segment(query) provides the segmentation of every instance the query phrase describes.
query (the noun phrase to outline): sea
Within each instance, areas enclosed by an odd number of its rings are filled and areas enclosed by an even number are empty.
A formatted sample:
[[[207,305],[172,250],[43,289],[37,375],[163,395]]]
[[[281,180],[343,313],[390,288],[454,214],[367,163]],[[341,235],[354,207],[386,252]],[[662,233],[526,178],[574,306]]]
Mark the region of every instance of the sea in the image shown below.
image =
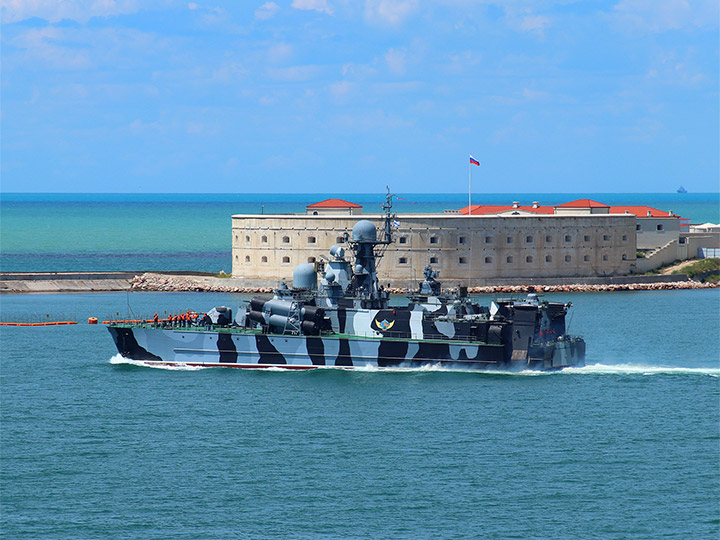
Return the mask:
[[[0,536],[10,539],[569,539],[717,539],[720,535],[720,289],[551,294],[548,299],[572,303],[569,332],[584,336],[588,346],[587,366],[548,373],[523,371],[515,373],[451,372],[437,368],[309,371],[149,368],[120,358],[105,327],[87,324],[88,318],[132,318],[223,305],[236,308],[250,298],[239,294],[130,292],[118,293],[0,295],[0,321],[79,321],[76,326],[0,327]],[[229,270],[230,214],[294,211],[328,196],[215,196],[40,195],[4,196],[0,205],[3,270],[98,270],[139,269]],[[673,211],[696,222],[719,222],[717,196],[674,196],[590,195],[608,204],[645,204]],[[425,210],[462,207],[462,196],[407,195],[408,204]],[[579,195],[509,195],[519,201],[565,202]],[[369,210],[382,196],[344,195]],[[477,300],[486,304],[494,298],[486,294]]]

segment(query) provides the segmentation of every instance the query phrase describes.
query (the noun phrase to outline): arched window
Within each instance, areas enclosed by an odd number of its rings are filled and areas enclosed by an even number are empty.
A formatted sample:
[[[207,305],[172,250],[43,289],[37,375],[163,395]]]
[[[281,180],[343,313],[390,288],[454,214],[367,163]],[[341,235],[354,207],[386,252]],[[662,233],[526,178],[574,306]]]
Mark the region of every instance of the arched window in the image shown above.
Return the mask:
[[[657,227],[657,231],[663,231],[664,229],[664,228],[663,224],[658,224]]]
[[[459,257],[458,261],[460,265],[461,264],[466,264],[466,258],[464,257]]]
[[[526,258],[526,262],[528,263],[532,263],[533,261],[533,257],[531,256],[527,256]]]
[[[546,243],[551,243],[552,241],[552,236],[548,235],[546,235],[545,240]]]
[[[526,243],[532,243],[533,241],[533,237],[532,235],[528,235],[527,237],[526,235]]]
[[[308,257],[307,262],[310,263],[314,263],[316,262],[316,258],[314,257]]]
[[[313,236],[309,236],[308,239],[308,243],[312,244],[316,243],[316,237]]]
[[[245,256],[245,262],[250,264],[251,260],[250,256]]]
[[[572,238],[571,235],[565,235],[564,240],[566,242],[571,242]]]
[[[485,259],[484,259],[486,264],[492,263],[492,257],[485,257]]]
[[[290,238],[287,236],[283,236],[282,241],[284,243],[290,243]]]
[[[565,262],[571,262],[571,256],[569,255],[565,255]]]
[[[608,255],[603,255],[602,260],[606,262],[607,260],[608,262]]]
[[[245,237],[245,241],[246,243],[250,243],[251,240],[249,235],[246,235]]]
[[[513,263],[513,258],[512,256],[508,256],[506,259],[506,262],[509,263]]]
[[[431,257],[430,260],[430,264],[437,264],[438,260],[437,257]]]
[[[398,261],[400,265],[401,264],[406,264],[407,262],[407,258],[405,257],[400,257]]]
[[[267,256],[262,256],[261,261],[263,263],[267,263],[268,261],[268,260]]]
[[[587,255],[586,254],[583,258],[584,262],[588,262],[590,261],[590,257]]]
[[[263,235],[261,239],[262,243],[267,243],[268,241],[268,237],[264,235]]]
[[[545,258],[545,262],[552,262],[552,256],[548,255],[546,255]]]
[[[290,262],[290,257],[288,256],[283,256],[282,261],[282,262],[286,264]]]

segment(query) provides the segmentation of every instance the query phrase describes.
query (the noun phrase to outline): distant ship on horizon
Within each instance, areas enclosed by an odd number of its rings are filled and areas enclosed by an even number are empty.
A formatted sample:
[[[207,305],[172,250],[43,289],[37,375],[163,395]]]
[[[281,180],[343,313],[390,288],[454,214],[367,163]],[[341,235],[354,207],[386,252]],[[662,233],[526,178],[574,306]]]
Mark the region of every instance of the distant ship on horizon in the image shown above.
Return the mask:
[[[677,189],[677,193],[688,193],[688,191],[682,185]]]

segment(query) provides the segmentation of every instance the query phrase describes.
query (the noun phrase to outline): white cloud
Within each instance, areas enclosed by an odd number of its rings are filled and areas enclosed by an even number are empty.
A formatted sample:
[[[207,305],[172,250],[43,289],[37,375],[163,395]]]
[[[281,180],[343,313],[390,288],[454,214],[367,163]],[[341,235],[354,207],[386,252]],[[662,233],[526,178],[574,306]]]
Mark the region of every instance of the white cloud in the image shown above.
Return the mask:
[[[517,9],[513,7],[506,7],[505,11],[506,15],[506,20],[509,27],[518,32],[533,34],[540,38],[544,38],[545,30],[550,27],[551,21],[549,17],[544,15],[538,15],[530,8]]]
[[[116,15],[136,13],[140,9],[136,0],[96,0],[90,2],[86,0],[2,0],[1,8],[3,23],[12,23],[35,17],[54,23],[63,20],[73,20],[84,24],[93,17],[106,17]]]
[[[329,15],[333,15],[333,10],[331,6],[327,3],[327,0],[293,0],[291,7],[301,10],[313,10],[322,13],[326,13]]]
[[[276,43],[271,46],[268,51],[268,61],[275,63],[284,61],[290,58],[293,54],[294,50],[292,46],[285,43]]]
[[[385,55],[385,60],[391,72],[396,75],[402,75],[405,73],[406,65],[406,53],[403,51],[395,49],[390,49]]]
[[[393,25],[399,25],[418,9],[418,0],[366,0],[365,9],[365,19],[370,22]]]
[[[189,10],[194,10],[198,9],[199,5],[193,2],[189,2],[187,6]]]
[[[274,2],[270,1],[265,3],[258,8],[255,12],[255,18],[259,20],[268,20],[275,16],[280,9],[280,7]]]
[[[718,25],[719,9],[717,0],[620,0],[614,7],[614,14],[621,23],[637,29],[656,33],[671,30],[677,30]]]

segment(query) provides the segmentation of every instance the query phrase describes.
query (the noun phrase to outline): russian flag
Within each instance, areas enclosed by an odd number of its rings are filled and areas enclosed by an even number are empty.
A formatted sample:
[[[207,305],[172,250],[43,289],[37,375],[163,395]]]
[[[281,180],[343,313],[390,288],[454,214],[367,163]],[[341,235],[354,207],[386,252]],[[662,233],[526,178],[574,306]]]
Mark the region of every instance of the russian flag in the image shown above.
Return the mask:
[[[469,160],[470,158],[470,163],[479,166],[480,164],[481,163],[477,160],[471,155],[470,154]]]

